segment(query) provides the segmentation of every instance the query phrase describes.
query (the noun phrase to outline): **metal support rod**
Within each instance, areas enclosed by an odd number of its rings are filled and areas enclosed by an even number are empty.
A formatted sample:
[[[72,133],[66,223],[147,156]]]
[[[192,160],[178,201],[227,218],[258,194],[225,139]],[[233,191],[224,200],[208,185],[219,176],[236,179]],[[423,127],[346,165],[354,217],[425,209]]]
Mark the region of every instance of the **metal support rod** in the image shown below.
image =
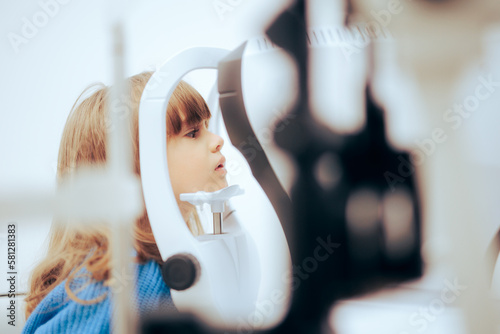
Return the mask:
[[[135,274],[130,264],[130,252],[132,241],[130,231],[133,221],[127,223],[121,222],[113,222],[113,235],[111,239],[112,257],[112,266],[111,275],[113,284],[112,285],[113,306],[112,329],[112,333],[129,334],[137,333],[137,323],[136,312],[132,308],[130,296],[133,295],[135,287]]]
[[[125,82],[124,41],[121,13],[114,13],[115,17],[111,17],[111,27],[113,42],[114,87],[111,88],[109,106],[109,118],[111,122],[108,128],[108,159],[107,166],[111,176],[121,178],[125,181],[133,176],[132,139],[129,133],[130,125],[130,114],[129,88]],[[111,278],[114,283],[111,287],[113,299],[112,333],[129,334],[136,333],[137,320],[136,313],[133,309],[130,296],[134,294],[135,282],[135,277],[133,269],[130,265],[130,253],[133,243],[130,234],[134,221],[133,216],[129,219],[119,220],[111,222],[112,235],[110,240],[112,248],[112,263]],[[128,282],[123,283],[123,276],[127,277]],[[112,2],[114,8],[122,6]]]
[[[222,224],[223,222],[222,213],[213,212],[213,233],[216,234],[222,234]]]

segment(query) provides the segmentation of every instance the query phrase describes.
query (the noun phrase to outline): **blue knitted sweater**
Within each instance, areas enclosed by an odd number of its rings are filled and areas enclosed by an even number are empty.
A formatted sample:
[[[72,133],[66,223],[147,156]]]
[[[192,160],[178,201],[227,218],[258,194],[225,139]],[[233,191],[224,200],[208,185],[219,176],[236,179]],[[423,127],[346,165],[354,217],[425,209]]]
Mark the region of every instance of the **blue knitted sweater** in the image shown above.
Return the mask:
[[[106,294],[105,298],[100,302],[88,305],[83,305],[70,299],[65,290],[65,281],[54,288],[39,304],[28,318],[22,333],[106,333],[110,333],[110,322],[112,306],[110,288],[99,282],[92,280],[87,276],[79,278],[77,274],[70,285],[72,291],[81,299],[90,300]],[[136,266],[137,283],[135,297],[130,299],[141,316],[158,311],[175,311],[169,288],[164,283],[159,265],[151,260],[145,264]],[[81,292],[77,289],[88,284]],[[126,284],[127,277],[123,277],[123,283]],[[89,273],[84,268],[82,273]]]

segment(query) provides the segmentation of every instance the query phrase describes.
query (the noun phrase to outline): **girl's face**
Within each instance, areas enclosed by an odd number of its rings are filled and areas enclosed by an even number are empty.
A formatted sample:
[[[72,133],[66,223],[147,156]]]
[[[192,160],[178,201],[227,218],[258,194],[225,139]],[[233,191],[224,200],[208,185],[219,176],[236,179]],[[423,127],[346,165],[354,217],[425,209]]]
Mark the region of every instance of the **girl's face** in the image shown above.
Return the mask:
[[[179,134],[170,136],[167,141],[167,154],[169,173],[174,193],[178,202],[180,193],[191,193],[199,191],[205,191],[210,192],[218,190],[228,186],[226,179],[225,158],[220,151],[224,143],[223,139],[219,136],[207,130],[208,120],[204,120],[198,124],[188,125],[183,122],[182,128]]]

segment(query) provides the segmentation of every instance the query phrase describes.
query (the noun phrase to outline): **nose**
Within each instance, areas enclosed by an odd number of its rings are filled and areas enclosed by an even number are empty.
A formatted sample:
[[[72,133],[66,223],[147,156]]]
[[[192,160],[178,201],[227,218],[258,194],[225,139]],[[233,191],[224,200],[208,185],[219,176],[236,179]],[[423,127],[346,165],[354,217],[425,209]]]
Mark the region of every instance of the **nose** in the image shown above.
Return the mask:
[[[211,132],[212,136],[210,144],[210,148],[211,152],[215,153],[221,150],[224,144],[224,142],[223,138],[216,134],[212,133]]]

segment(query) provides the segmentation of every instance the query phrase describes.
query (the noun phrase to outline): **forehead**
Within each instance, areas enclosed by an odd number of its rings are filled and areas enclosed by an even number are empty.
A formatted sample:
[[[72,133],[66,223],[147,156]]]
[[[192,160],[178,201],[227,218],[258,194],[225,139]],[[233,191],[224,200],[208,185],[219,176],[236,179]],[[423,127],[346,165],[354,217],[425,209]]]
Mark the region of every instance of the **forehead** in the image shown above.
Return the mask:
[[[192,127],[197,126],[205,122],[208,126],[208,123],[211,117],[211,115],[205,118],[197,117],[189,117],[184,113],[186,112],[181,112],[179,116],[180,116],[182,130],[183,129]]]

